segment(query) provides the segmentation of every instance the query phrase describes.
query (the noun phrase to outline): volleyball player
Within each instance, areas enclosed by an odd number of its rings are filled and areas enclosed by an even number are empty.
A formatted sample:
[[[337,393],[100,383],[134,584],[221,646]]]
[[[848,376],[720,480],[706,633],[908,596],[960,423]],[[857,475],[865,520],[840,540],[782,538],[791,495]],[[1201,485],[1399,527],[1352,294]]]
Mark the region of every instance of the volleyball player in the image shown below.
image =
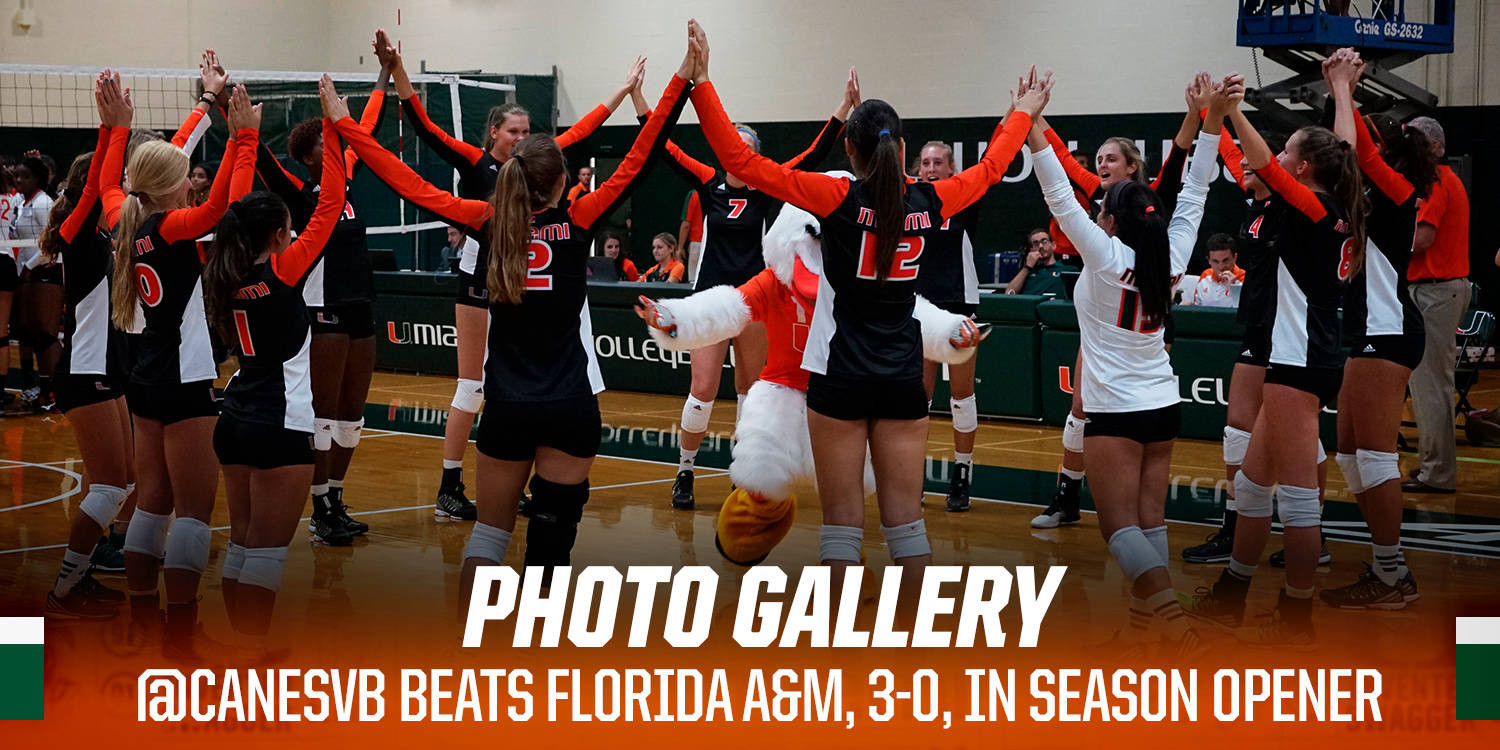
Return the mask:
[[[332,249],[346,212],[345,190],[348,177],[339,138],[330,118],[348,112],[330,95],[331,79],[325,75],[319,83],[324,111],[318,199],[301,232],[292,241],[293,215],[285,201],[272,192],[253,192],[231,205],[214,229],[214,238],[203,274],[207,317],[237,352],[239,369],[227,384],[213,436],[213,448],[223,471],[230,518],[230,540],[225,557],[223,589],[232,627],[255,639],[267,633],[285,561],[313,479],[315,415],[312,381],[313,313],[305,301],[304,284],[319,268],[330,274],[352,270],[319,263],[326,249]]]
[[[1310,645],[1316,639],[1312,621],[1312,597],[1320,544],[1320,510],[1317,486],[1317,423],[1320,410],[1337,402],[1345,356],[1340,341],[1338,310],[1346,281],[1362,264],[1365,247],[1365,197],[1355,154],[1330,130],[1315,126],[1302,127],[1290,137],[1282,153],[1274,156],[1237,106],[1230,109],[1230,119],[1241,140],[1248,163],[1279,204],[1282,217],[1270,246],[1278,266],[1277,302],[1261,405],[1235,486],[1237,519],[1231,559],[1216,583],[1182,599],[1187,613],[1226,628],[1241,625],[1250,582],[1271,531],[1272,487],[1279,487],[1276,509],[1284,529],[1286,581],[1270,620],[1248,640],[1286,646]]]
[[[1170,220],[1158,192],[1134,180],[1117,180],[1105,193],[1096,225],[1077,203],[1064,169],[1041,127],[1033,127],[1029,140],[1037,175],[1052,213],[1084,259],[1084,272],[1074,293],[1078,313],[1082,358],[1087,364],[1078,381],[1088,419],[1084,427],[1084,461],[1092,485],[1100,531],[1131,586],[1131,625],[1138,637],[1155,619],[1170,643],[1190,648],[1196,641],[1173,591],[1169,575],[1165,502],[1168,493],[1171,455],[1182,417],[1176,382],[1164,341],[1165,320],[1170,313],[1172,288],[1185,270],[1194,247],[1210,183],[1217,171],[1217,148],[1223,117],[1232,98],[1243,97],[1242,81],[1231,76],[1211,96],[1191,168]]]
[[[1351,342],[1339,397],[1338,463],[1370,529],[1373,561],[1353,584],[1320,592],[1323,602],[1341,608],[1400,609],[1420,596],[1401,553],[1400,540],[1403,499],[1396,442],[1408,378],[1423,356],[1425,340],[1424,322],[1408,291],[1406,272],[1413,245],[1418,202],[1426,196],[1437,179],[1437,162],[1425,136],[1417,128],[1402,128],[1387,116],[1362,117],[1355,108],[1352,91],[1365,67],[1357,52],[1342,49],[1325,63],[1324,74],[1337,107],[1335,126],[1341,139],[1356,146],[1360,169],[1369,181],[1369,249],[1362,265],[1352,276],[1344,305],[1344,339]]]
[[[18,248],[6,243],[14,239],[14,229],[19,209],[20,199],[14,191],[12,173],[8,166],[0,165],[0,360],[8,378],[10,358],[9,349],[11,311],[15,292],[19,283]],[[0,381],[0,411],[14,398],[4,390],[4,383]]]
[[[46,597],[46,614],[51,617],[91,619],[111,618],[125,595],[102,586],[90,576],[93,555],[103,534],[110,528],[133,489],[130,418],[125,401],[123,340],[109,322],[110,236],[101,228],[112,224],[105,216],[117,213],[122,196],[117,189],[109,212],[101,195],[102,174],[107,171],[113,183],[119,184],[133,110],[111,71],[105,71],[96,82],[95,93],[101,124],[96,149],[73,160],[63,194],[58,199],[37,247],[45,258],[66,264],[63,344],[56,371],[56,402],[72,427],[83,461],[86,492],[70,525],[69,539],[56,583]]]
[[[59,328],[63,300],[60,271],[55,263],[43,263],[43,257],[35,247],[16,249],[16,260],[21,275],[15,291],[11,333],[21,346],[22,371],[29,378],[34,357],[37,377],[34,385],[26,383],[23,388],[21,402],[26,410],[48,410],[52,404],[51,381],[58,353],[56,333]],[[36,151],[28,151],[16,169],[15,182],[17,190],[16,213],[13,233],[16,240],[39,240],[55,201],[47,191],[52,171]]]
[[[761,245],[778,202],[721,169],[694,159],[669,140],[667,150],[670,161],[698,195],[702,219],[700,251],[686,277],[693,280],[695,291],[720,285],[741,286],[765,268]],[[707,431],[720,385],[724,361],[733,345],[737,410],[767,361],[767,338],[764,323],[754,321],[731,340],[720,341],[690,353],[691,387],[682,411],[679,468],[671,492],[671,507],[687,511],[694,507],[693,481],[696,456]],[[783,164],[791,169],[814,168],[833,150],[850,110],[860,102],[857,74],[851,69],[844,94],[835,110],[809,147]],[[760,153],[760,139],[752,127],[736,124],[740,137],[753,152]],[[639,117],[648,113],[639,86],[631,91]]]
[[[352,536],[367,533],[369,524],[351,518],[342,497],[343,483],[363,426],[363,411],[374,367],[376,346],[372,304],[375,295],[364,221],[355,207],[346,201],[333,234],[300,288],[312,316],[311,377],[316,424],[314,433],[315,467],[312,485],[313,513],[308,528],[315,539],[332,545],[348,546]],[[321,197],[321,180],[303,181],[284,168],[263,142],[257,153],[257,175],[292,211],[294,229],[303,232]],[[287,136],[289,156],[313,175],[323,174],[322,163],[324,129],[319,118],[300,121]],[[392,60],[383,58],[379,75],[361,116],[361,125],[374,134],[383,119],[385,90]],[[342,162],[347,163],[344,194],[348,195],[358,162],[349,153]]]
[[[456,197],[429,184],[380,146],[349,117],[338,120],[337,127],[372,171],[404,197],[483,238],[489,246],[486,288],[490,301],[485,366],[486,407],[477,442],[479,456],[479,517],[464,553],[463,588],[466,592],[478,565],[502,564],[513,531],[522,490],[530,479],[525,564],[544,567],[544,585],[550,581],[552,566],[567,564],[589,492],[588,475],[599,445],[601,424],[597,396],[604,386],[594,354],[586,297],[587,260],[595,227],[638,186],[649,157],[657,152],[680,114],[696,59],[690,52],[618,169],[600,186],[574,203],[560,203],[567,177],[561,151],[553,137],[537,134],[519,140],[500,170],[494,193],[484,201]]]
[[[820,560],[841,570],[860,563],[864,520],[864,468],[867,450],[873,463],[882,529],[893,561],[914,574],[930,563],[931,548],[921,516],[922,476],[928,409],[922,379],[921,326],[912,318],[918,274],[932,230],[977,201],[989,187],[999,182],[1019,150],[1033,118],[1045,105],[1052,82],[1032,76],[1012,100],[1014,110],[996,130],[983,160],[948,180],[907,184],[900,118],[887,102],[867,99],[852,111],[845,129],[845,149],[857,177],[852,179],[790,169],[751,151],[729,120],[708,77],[708,43],[702,28],[692,23],[700,58],[693,101],[706,137],[723,167],[753,187],[820,217],[823,236],[823,271],[802,366],[811,372],[807,394],[808,419],[823,515],[820,533]],[[919,575],[908,575],[903,582],[905,603],[912,603]]]
[[[483,373],[486,312],[490,297],[484,285],[488,246],[481,241],[472,257],[466,253],[461,259],[455,310],[455,323],[458,357],[458,383],[445,426],[441,479],[434,511],[439,517],[475,520],[476,514],[462,481],[462,463],[474,419],[484,403]],[[458,196],[484,202],[493,192],[501,165],[508,159],[515,144],[530,133],[530,118],[526,110],[511,102],[490,109],[482,149],[454,138],[431,121],[409,80],[399,55],[382,28],[376,32],[376,55],[390,63],[393,82],[406,117],[424,143],[459,172]],[[582,141],[607,120],[643,74],[645,58],[637,57],[627,74],[625,84],[606,102],[597,106],[555,140],[561,149]]]
[[[133,619],[146,624],[158,616],[157,568],[165,553],[167,614],[164,651],[173,656],[196,658],[198,584],[208,560],[211,533],[208,525],[217,488],[219,465],[210,447],[218,409],[212,386],[217,373],[204,314],[200,254],[195,240],[210,231],[235,199],[251,186],[261,107],[250,104],[244,86],[237,86],[229,108],[230,139],[207,203],[187,209],[188,155],[164,141],[142,142],[127,159],[130,188],[116,229],[111,314],[116,327],[131,330],[139,309],[144,320],[126,395],[136,429],[135,458],[141,494],[127,533],[125,558]]]

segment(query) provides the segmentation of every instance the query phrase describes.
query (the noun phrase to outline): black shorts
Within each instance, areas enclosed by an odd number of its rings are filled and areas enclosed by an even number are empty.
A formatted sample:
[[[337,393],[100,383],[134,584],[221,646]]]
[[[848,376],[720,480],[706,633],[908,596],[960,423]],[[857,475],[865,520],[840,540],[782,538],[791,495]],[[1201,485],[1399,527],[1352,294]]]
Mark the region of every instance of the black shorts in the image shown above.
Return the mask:
[[[14,258],[8,255],[0,254],[0,292],[14,292],[17,288],[19,284],[19,278],[16,264]]]
[[[1126,412],[1104,413],[1089,411],[1084,428],[1084,437],[1107,436],[1125,438],[1144,444],[1173,440],[1178,436],[1181,424],[1181,404],[1176,403],[1157,409]]]
[[[84,374],[78,375],[66,374],[55,378],[53,384],[53,389],[58,409],[65,414],[73,409],[114,400],[126,393],[119,379],[105,375]]]
[[[157,421],[165,426],[188,419],[202,417],[217,417],[219,413],[219,402],[214,398],[213,381],[205,380],[190,383],[163,385],[144,385],[132,381],[127,387],[127,402],[131,413],[136,416]]]
[[[491,458],[510,461],[533,460],[539,447],[547,447],[581,458],[591,458],[597,455],[601,439],[602,422],[597,396],[591,396],[540,402],[486,402],[480,421],[476,443],[477,451]]]
[[[807,407],[825,417],[842,420],[885,419],[912,420],[924,418],[930,413],[924,383],[920,378],[909,381],[871,381],[821,375],[814,373],[810,375],[807,393]]]
[[[1259,324],[1247,324],[1244,329],[1240,354],[1236,362],[1263,368],[1268,366],[1271,347],[1271,326]]]
[[[37,266],[26,271],[24,281],[28,283],[49,284],[60,286],[64,285],[62,263],[54,262]]]
[[[1264,383],[1286,386],[1312,394],[1318,398],[1320,407],[1329,408],[1336,404],[1343,377],[1343,368],[1315,367],[1305,367],[1272,363],[1267,366]]]
[[[283,427],[249,422],[226,416],[219,419],[214,429],[213,446],[221,466],[247,465],[257,469],[267,470],[288,466],[314,464],[313,433],[290,430]]]
[[[1425,332],[1419,329],[1414,332],[1398,335],[1361,336],[1355,338],[1349,352],[1349,358],[1375,358],[1390,361],[1413,371],[1421,362],[1424,354],[1425,340]]]
[[[456,296],[455,300],[457,304],[487,309],[489,305],[489,297],[485,280],[482,276],[466,273],[460,270],[458,274]]]
[[[375,332],[372,303],[367,302],[309,308],[311,333],[316,334],[339,334],[346,335],[351,339],[361,339],[374,336]]]

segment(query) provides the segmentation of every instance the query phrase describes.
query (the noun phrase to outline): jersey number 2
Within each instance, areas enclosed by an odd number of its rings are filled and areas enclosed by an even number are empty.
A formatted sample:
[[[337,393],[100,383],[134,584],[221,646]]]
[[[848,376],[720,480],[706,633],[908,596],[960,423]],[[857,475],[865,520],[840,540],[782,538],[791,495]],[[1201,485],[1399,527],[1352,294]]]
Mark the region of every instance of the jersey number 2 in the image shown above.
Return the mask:
[[[916,279],[919,271],[919,260],[924,248],[924,237],[902,237],[897,246],[887,280],[892,281],[907,281]],[[857,275],[859,279],[876,280],[877,237],[874,233],[864,232]]]
[[[528,251],[528,267],[525,285],[527,290],[551,290],[553,286],[553,279],[551,274],[543,273],[550,265],[553,259],[553,253],[549,244],[540,240],[531,240]]]

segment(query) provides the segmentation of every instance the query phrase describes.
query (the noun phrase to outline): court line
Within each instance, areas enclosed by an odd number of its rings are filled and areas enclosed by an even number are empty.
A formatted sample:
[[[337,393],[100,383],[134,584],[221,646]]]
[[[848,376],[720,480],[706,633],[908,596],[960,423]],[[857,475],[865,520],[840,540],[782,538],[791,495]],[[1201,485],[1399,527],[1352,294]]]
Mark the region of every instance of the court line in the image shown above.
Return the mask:
[[[57,472],[74,480],[74,486],[68,491],[49,498],[19,505],[0,507],[0,513],[30,508],[52,503],[79,494],[81,489],[81,475],[76,472],[59,468],[50,464],[0,459],[0,463],[7,464],[4,466],[0,466],[0,470],[32,468],[39,468]],[[51,463],[67,463],[66,461],[50,462]]]

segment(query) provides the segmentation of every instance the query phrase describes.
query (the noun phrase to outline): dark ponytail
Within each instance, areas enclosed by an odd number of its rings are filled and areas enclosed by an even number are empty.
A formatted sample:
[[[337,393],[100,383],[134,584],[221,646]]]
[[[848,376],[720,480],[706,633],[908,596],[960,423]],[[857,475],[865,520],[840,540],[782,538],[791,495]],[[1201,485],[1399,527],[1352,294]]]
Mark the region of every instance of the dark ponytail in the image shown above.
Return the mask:
[[[249,194],[229,207],[214,229],[214,239],[203,271],[204,295],[208,321],[225,341],[239,342],[232,318],[232,308],[235,295],[245,282],[259,255],[265,251],[274,234],[288,225],[289,211],[282,199],[270,192],[258,191]]]
[[[1133,180],[1122,180],[1112,185],[1105,195],[1102,212],[1113,217],[1116,237],[1135,252],[1134,283],[1138,291],[1142,316],[1159,324],[1164,321],[1169,313],[1172,283],[1170,261],[1170,246],[1167,232],[1169,220],[1162,200],[1153,190]]]
[[[1431,150],[1430,141],[1419,128],[1402,126],[1387,114],[1377,113],[1367,118],[1384,160],[1414,186],[1417,198],[1426,198],[1438,177],[1438,160]]]
[[[55,261],[65,245],[61,233],[62,225],[67,221],[77,204],[85,187],[92,162],[93,152],[87,152],[76,157],[72,163],[63,190],[54,203],[43,231],[37,240],[37,246],[43,257],[49,263]],[[83,227],[82,232],[93,232],[94,227]]]
[[[1344,208],[1352,242],[1347,257],[1347,267],[1340,265],[1344,280],[1352,277],[1361,269],[1366,246],[1366,218],[1369,208],[1355,149],[1324,127],[1308,126],[1297,131],[1303,136],[1295,157],[1310,163],[1314,180],[1333,195]]]
[[[906,175],[902,162],[901,121],[893,108],[883,100],[869,99],[861,103],[851,114],[845,129],[846,138],[854,145],[857,160],[856,169],[863,168],[862,186],[872,205],[875,217],[877,279],[883,282],[889,274],[903,232],[906,215],[905,187]]]

